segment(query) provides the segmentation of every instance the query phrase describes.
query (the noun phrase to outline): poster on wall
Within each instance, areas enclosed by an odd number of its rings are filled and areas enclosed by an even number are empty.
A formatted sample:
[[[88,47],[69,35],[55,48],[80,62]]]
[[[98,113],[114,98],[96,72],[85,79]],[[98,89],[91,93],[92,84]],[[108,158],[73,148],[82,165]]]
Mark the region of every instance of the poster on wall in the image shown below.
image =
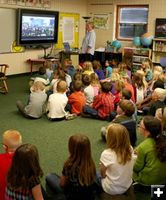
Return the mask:
[[[63,20],[62,30],[63,36],[63,42],[69,42],[70,44],[74,42],[74,18],[68,17],[64,17]]]
[[[95,28],[98,29],[108,29],[109,27],[109,23],[108,25],[109,19],[109,14],[94,14],[93,16],[93,20]]]

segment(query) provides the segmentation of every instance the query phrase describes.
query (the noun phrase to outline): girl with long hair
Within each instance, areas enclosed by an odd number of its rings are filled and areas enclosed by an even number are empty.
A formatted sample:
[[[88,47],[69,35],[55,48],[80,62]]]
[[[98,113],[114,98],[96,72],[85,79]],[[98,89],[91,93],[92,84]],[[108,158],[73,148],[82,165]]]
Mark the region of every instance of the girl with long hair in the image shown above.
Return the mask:
[[[144,71],[145,77],[145,78],[148,83],[152,81],[153,77],[153,64],[151,60],[152,59],[146,58],[142,63],[141,69]]]
[[[123,125],[116,123],[111,123],[108,127],[106,137],[107,147],[102,153],[100,159],[101,184],[104,191],[105,192],[110,195],[116,195],[125,193],[130,187],[132,183],[132,176],[134,161],[134,153],[133,148],[132,148],[130,143],[129,134],[127,130]]]
[[[11,168],[9,170],[7,180],[7,185],[6,189],[5,198],[7,200],[21,200],[25,199],[32,200],[44,200],[41,189],[40,181],[40,177],[42,177],[43,173],[39,163],[39,159],[38,152],[36,146],[35,146],[31,144],[24,144],[22,145],[16,149],[12,162]]]
[[[65,162],[63,167],[62,174],[60,178],[55,174],[49,174],[46,178],[47,185],[52,189],[54,193],[64,193],[66,197],[67,200],[83,200],[87,199],[89,200],[94,199],[94,190],[96,178],[96,171],[95,164],[92,158],[91,151],[91,147],[90,142],[88,137],[84,135],[80,135],[76,134],[77,135],[72,135],[69,139],[68,146],[69,152],[69,156]]]

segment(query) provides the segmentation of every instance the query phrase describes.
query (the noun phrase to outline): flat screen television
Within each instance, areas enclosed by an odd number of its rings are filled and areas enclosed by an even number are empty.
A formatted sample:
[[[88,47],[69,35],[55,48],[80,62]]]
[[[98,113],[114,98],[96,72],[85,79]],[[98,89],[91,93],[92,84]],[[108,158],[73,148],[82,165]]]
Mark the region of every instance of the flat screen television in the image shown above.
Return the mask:
[[[38,10],[26,9],[18,9],[17,22],[17,44],[23,46],[27,47],[30,46],[35,46],[40,45],[38,46],[44,47],[49,44],[57,43],[58,31],[58,20],[59,12],[55,11]]]
[[[166,35],[166,18],[158,18],[156,19],[155,32],[155,37],[164,37],[165,39]]]

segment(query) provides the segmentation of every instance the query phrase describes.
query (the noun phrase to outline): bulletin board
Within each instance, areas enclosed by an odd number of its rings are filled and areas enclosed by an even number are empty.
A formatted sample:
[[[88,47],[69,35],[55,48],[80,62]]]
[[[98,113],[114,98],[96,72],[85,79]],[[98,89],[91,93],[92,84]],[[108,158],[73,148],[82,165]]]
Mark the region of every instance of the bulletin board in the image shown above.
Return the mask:
[[[11,52],[11,49],[12,43],[16,38],[16,11],[15,9],[5,8],[0,8],[0,28],[1,26],[0,34],[0,53],[4,53]]]
[[[73,48],[78,48],[79,46],[79,25],[80,15],[75,13],[66,13],[60,12],[59,15],[59,24],[58,37],[58,41],[56,45],[56,48],[60,49],[64,48],[63,46],[63,42],[69,42],[70,46]]]

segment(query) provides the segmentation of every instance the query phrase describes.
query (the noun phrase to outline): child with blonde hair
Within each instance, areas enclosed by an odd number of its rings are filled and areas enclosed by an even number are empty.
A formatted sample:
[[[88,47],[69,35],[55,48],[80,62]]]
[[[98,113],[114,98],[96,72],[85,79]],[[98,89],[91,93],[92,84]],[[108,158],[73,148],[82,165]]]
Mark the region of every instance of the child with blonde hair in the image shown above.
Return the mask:
[[[0,156],[0,198],[1,200],[5,200],[5,194],[6,182],[8,171],[11,165],[14,153],[17,148],[21,145],[22,141],[22,137],[19,131],[12,129],[8,129],[10,130],[6,130],[3,134],[2,139],[3,150],[4,148],[5,153],[1,153]]]
[[[16,104],[18,109],[24,117],[32,119],[36,119],[41,118],[45,110],[45,105],[47,98],[47,96],[45,92],[45,85],[40,81],[36,81],[38,82],[34,82],[32,91],[31,92],[29,98],[28,104],[26,105],[24,105],[19,99]]]
[[[83,74],[86,74],[91,75],[89,74],[94,73],[92,62],[88,61],[85,61],[83,64]]]
[[[131,99],[134,103],[135,101],[135,97],[133,85],[129,82],[131,81],[128,75],[127,74],[126,72],[125,74],[121,75],[121,79],[124,85],[124,89],[125,88],[131,91],[132,94]]]
[[[161,88],[157,88],[153,91],[152,96],[153,102],[151,104],[149,110],[149,115],[155,116],[155,113],[158,108],[164,108],[166,105],[165,100],[166,102],[166,90]]]
[[[52,174],[47,175],[46,180],[47,185],[51,188],[54,193],[58,193],[65,194],[66,199],[69,200],[84,200],[88,199],[89,200],[93,200],[95,199],[94,194],[96,175],[96,169],[95,164],[92,157],[91,150],[91,146],[89,138],[85,135],[81,134],[78,134],[70,136],[68,144],[69,155],[63,166],[62,174],[60,177],[57,175],[52,173]]]
[[[64,80],[60,80],[57,84],[57,92],[54,93],[50,95],[48,101],[46,110],[47,112],[47,116],[50,121],[60,121],[66,119],[72,119],[76,117],[77,116],[68,113],[65,109],[66,106],[68,101],[68,97],[66,95],[67,88],[67,84]]]
[[[101,87],[98,77],[95,73],[92,73],[90,76],[90,84],[84,88],[84,92],[86,99],[86,105],[92,105],[93,101],[95,97],[96,96],[97,96]]]
[[[157,71],[161,73],[162,75],[163,73],[163,68],[161,66],[157,65],[158,66],[154,66],[154,70],[152,71]]]
[[[47,107],[47,115],[49,120],[53,121],[57,121],[65,119],[66,112],[65,110],[66,104],[67,106],[68,99],[65,93],[66,93],[67,89],[67,85],[65,81],[63,80],[59,80],[57,84],[57,92],[54,93],[49,96]]]
[[[163,75],[163,70],[161,66],[155,66],[153,72],[153,78],[151,83],[149,87],[150,92],[154,91],[153,90],[153,86],[156,80],[157,82],[158,79],[162,79]]]
[[[153,64],[151,60],[152,59],[146,58],[142,63],[142,67],[141,65],[143,72],[144,70],[145,76],[145,78],[147,82],[150,82],[152,80],[153,76]]]
[[[131,78],[131,70],[129,70],[127,64],[125,62],[121,62],[121,64],[120,62],[118,66],[119,70],[119,74],[127,73],[130,78]]]
[[[124,85],[122,81],[121,80],[117,80],[114,85],[115,90],[114,94],[115,100],[114,98],[115,109],[115,111],[120,100],[122,90],[124,87]]]
[[[112,123],[108,126],[106,136],[107,147],[102,153],[100,159],[100,164],[101,184],[102,188],[107,194],[112,195],[116,195],[125,193],[130,187],[132,183],[132,177],[134,161],[134,152],[132,147],[130,143],[129,134],[126,128],[120,124],[116,123]]]

